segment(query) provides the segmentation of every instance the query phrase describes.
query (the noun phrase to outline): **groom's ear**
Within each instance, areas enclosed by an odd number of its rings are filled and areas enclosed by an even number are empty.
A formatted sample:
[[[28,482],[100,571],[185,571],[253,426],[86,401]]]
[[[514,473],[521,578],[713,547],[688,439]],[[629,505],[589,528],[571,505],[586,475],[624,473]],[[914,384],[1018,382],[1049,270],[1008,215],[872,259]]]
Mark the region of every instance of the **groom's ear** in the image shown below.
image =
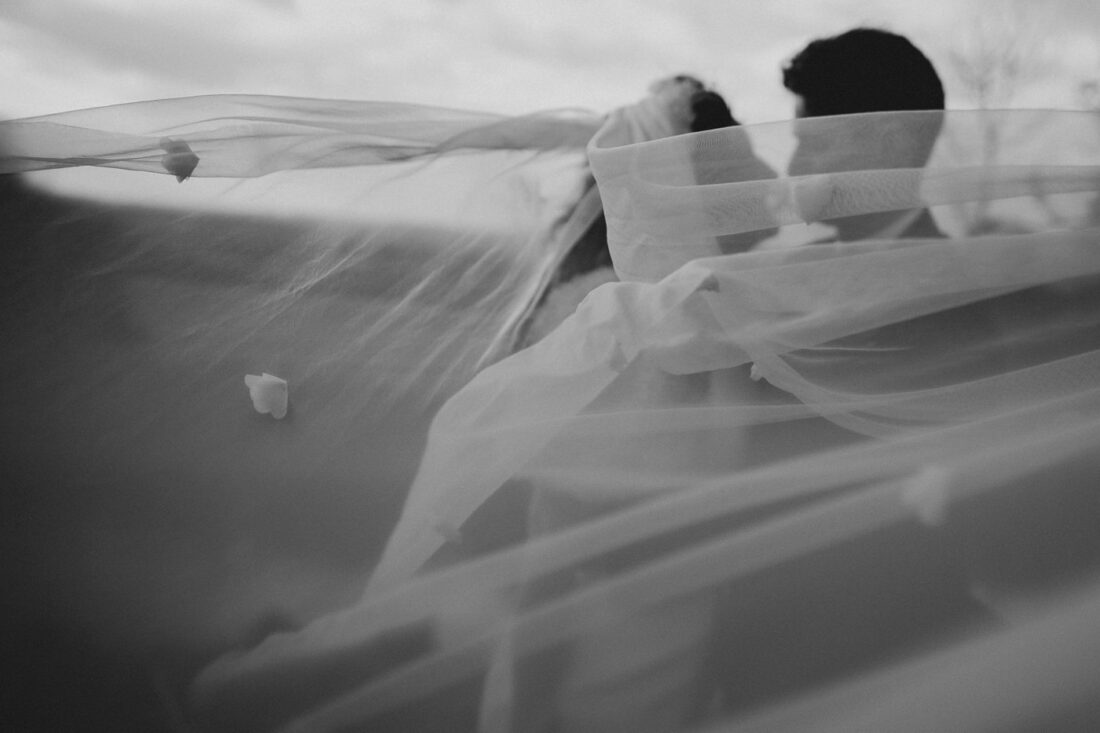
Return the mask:
[[[739,125],[738,121],[734,118],[730,109],[722,96],[712,91],[706,90],[694,93],[690,99],[693,116],[691,127],[692,132]]]

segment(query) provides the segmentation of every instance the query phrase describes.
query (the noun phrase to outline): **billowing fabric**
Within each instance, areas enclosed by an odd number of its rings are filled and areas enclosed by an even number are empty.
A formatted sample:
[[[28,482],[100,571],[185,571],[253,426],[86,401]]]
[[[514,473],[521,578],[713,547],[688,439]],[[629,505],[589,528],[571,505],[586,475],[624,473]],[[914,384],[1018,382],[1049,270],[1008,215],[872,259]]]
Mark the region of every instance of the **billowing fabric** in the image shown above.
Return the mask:
[[[562,112],[513,118],[392,105],[252,98],[169,100],[2,124],[6,173],[78,166],[153,172],[181,191],[209,176],[258,177],[218,190],[213,200],[140,207],[14,188],[9,196],[3,330],[5,473],[16,480],[24,517],[14,535],[56,574],[17,573],[27,603],[62,609],[112,640],[207,623],[201,664],[178,683],[179,715],[197,730],[757,731],[762,730],[1055,730],[1100,718],[1097,690],[1100,545],[1100,121],[1091,113],[1042,111],[902,112],[798,120],[685,134],[659,95],[601,117]],[[560,325],[529,347],[521,337],[563,258],[603,210],[613,269]],[[264,200],[333,183],[362,186],[361,210],[258,214]],[[424,220],[375,206],[393,190],[423,192]],[[156,576],[138,592],[113,574]],[[160,550],[136,558],[150,534]]]

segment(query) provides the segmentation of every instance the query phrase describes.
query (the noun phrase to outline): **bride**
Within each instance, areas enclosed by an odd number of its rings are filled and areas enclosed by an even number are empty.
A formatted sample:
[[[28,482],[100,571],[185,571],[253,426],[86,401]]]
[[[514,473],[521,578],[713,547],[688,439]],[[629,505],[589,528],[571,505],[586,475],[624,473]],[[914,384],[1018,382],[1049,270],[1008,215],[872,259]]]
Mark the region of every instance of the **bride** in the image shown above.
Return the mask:
[[[1100,128],[1087,112],[942,110],[942,105],[823,110],[810,82],[831,56],[853,68],[849,41],[897,43],[891,35],[863,31],[810,45],[787,69],[803,115],[787,123],[694,125],[702,88],[688,76],[657,84],[642,102],[601,116],[559,111],[514,118],[406,105],[235,96],[166,100],[1,123],[4,181],[3,404],[6,537],[21,567],[9,569],[11,623],[57,645],[61,628],[80,639],[57,653],[92,659],[78,683],[91,699],[108,653],[162,661],[152,676],[177,727],[207,730],[741,730],[1056,729],[1096,711],[1096,454],[1100,426],[1097,215]],[[883,79],[881,48],[858,67]],[[611,270],[599,253],[602,216]]]

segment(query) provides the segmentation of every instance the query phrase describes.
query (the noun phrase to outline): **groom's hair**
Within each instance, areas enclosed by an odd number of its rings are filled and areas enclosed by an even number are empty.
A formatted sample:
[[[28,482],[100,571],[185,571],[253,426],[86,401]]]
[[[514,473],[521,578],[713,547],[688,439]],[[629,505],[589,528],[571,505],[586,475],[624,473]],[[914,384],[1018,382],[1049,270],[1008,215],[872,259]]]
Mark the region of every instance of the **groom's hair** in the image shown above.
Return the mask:
[[[783,86],[803,99],[803,115],[809,117],[879,111],[912,110],[943,110],[945,105],[943,85],[930,60],[905,37],[885,31],[871,28],[857,28],[836,36],[813,40],[783,68]]]

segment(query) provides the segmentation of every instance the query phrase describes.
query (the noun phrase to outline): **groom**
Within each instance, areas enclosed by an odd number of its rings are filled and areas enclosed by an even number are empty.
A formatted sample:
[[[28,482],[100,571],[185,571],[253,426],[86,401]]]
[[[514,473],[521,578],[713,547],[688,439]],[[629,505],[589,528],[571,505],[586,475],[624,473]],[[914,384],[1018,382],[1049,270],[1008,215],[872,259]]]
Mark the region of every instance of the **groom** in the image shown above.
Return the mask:
[[[814,553],[721,591],[716,605],[712,668],[727,714],[777,702],[868,671],[915,650],[928,648],[964,628],[993,627],[996,617],[970,593],[971,568],[962,566],[960,547],[973,548],[955,534],[926,532],[912,522],[903,524]],[[929,60],[907,38],[884,31],[860,28],[809,43],[783,70],[783,85],[796,95],[797,118],[804,119],[870,112],[944,110],[944,92],[939,78]],[[921,168],[928,162],[943,116],[929,113],[924,127],[906,127],[905,134],[843,139],[848,121],[817,119],[795,128],[800,142],[788,168],[791,176],[880,168]],[[872,345],[894,347],[899,354],[916,354],[925,349],[941,350],[995,325],[983,308],[946,310],[871,332]],[[927,208],[881,212],[828,220],[840,242],[874,238],[943,238]],[[745,449],[759,454],[795,440],[800,428],[822,447],[828,435],[842,441],[844,431],[820,421],[790,421],[753,430]],[[848,346],[866,347],[867,334],[857,334]],[[888,117],[874,124],[890,124]]]
[[[795,116],[800,119],[885,111],[939,111],[945,108],[945,95],[939,76],[929,59],[905,37],[873,28],[857,28],[838,35],[812,41],[782,69],[782,84],[795,95]],[[942,115],[930,115],[918,125],[913,119],[876,121],[880,126],[905,125],[900,134],[860,135],[856,140],[855,126],[839,125],[824,135],[825,126],[817,122],[795,130],[800,142],[787,169],[790,176],[879,168],[918,168],[926,165],[942,125]],[[873,238],[918,238],[943,236],[929,212],[924,208],[904,212],[890,211],[835,218],[825,222],[835,227],[837,241]]]

